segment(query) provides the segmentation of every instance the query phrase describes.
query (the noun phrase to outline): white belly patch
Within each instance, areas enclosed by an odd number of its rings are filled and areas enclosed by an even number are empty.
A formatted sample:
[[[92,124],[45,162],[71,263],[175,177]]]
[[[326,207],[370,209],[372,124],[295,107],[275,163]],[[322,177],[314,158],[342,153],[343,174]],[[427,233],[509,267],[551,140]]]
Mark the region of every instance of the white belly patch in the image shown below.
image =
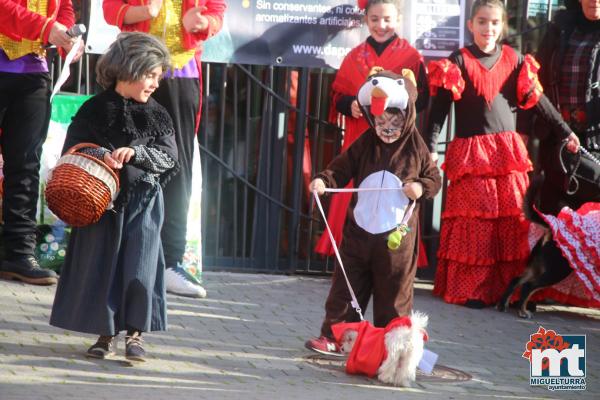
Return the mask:
[[[364,230],[372,234],[384,233],[393,229],[401,222],[409,200],[401,189],[403,185],[402,181],[395,175],[388,171],[383,170],[374,173],[365,178],[360,184],[358,188],[399,189],[397,190],[392,190],[370,191],[358,192],[358,199],[354,211],[354,216],[357,223]]]

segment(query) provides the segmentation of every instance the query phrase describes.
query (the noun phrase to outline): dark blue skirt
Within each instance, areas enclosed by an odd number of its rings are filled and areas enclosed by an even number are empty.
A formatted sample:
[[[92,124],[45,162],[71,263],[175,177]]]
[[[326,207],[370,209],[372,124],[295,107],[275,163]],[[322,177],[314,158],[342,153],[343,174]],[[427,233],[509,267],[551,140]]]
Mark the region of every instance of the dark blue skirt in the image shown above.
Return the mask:
[[[118,213],[107,211],[96,224],[80,228],[73,228],[57,289],[50,319],[50,325],[70,330],[101,335],[114,335],[124,330],[135,329],[143,332],[165,330],[167,321],[164,276],[165,263],[160,236],[164,215],[163,195],[160,186],[142,182],[137,185],[123,211]]]

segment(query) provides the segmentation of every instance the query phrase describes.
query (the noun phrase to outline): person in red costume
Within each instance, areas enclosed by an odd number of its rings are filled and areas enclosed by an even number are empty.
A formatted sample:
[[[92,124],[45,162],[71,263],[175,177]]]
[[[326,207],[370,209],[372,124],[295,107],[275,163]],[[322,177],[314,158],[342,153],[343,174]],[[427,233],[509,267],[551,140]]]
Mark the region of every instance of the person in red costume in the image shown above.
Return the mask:
[[[515,123],[517,108],[533,110],[552,125],[553,131],[560,139],[568,141],[567,147],[573,152],[577,150],[580,142],[544,94],[537,75],[539,65],[533,57],[521,55],[508,46],[499,44],[506,22],[506,10],[501,0],[477,0],[473,4],[468,26],[473,35],[474,43],[451,54],[449,58],[431,62],[428,67],[433,100],[430,116],[429,147],[435,159],[437,138],[453,101],[455,106],[456,124],[455,137],[448,147],[443,168],[450,182],[443,214],[438,262],[433,293],[449,303],[461,304],[473,308],[480,308],[497,303],[511,280],[522,273],[530,251],[527,238],[529,223],[524,217],[522,209],[523,197],[529,182],[528,173],[532,168],[524,142],[516,131]]]
[[[3,168],[4,180],[3,185],[4,195],[2,204],[4,259],[0,267],[0,278],[14,279],[33,284],[55,284],[58,278],[54,272],[40,267],[34,255],[36,240],[36,217],[39,188],[40,158],[50,119],[50,79],[45,53],[46,45],[55,45],[62,54],[69,51],[77,40],[69,36],[66,31],[74,24],[74,15],[71,0],[49,0],[46,7],[26,0],[0,0],[0,145],[4,162]]]
[[[178,152],[178,158],[181,168],[180,172],[168,183],[164,190],[165,206],[165,222],[161,232],[167,270],[165,275],[167,291],[176,294],[192,297],[206,297],[206,291],[195,278],[186,272],[182,265],[186,244],[187,220],[191,191],[194,139],[200,119],[202,85],[201,78],[201,55],[203,42],[218,33],[222,26],[226,4],[224,0],[103,0],[104,19],[110,24],[118,27],[123,31],[139,31],[149,33],[164,41],[170,52],[173,69],[167,72],[162,83],[152,96],[160,104],[166,108],[174,122]],[[171,18],[178,14],[180,18]]]
[[[410,69],[416,78],[418,93],[416,108],[418,113],[427,107],[429,96],[427,76],[423,57],[406,40],[398,36],[396,32],[400,22],[400,11],[399,0],[358,0],[358,6],[365,11],[365,21],[370,35],[366,40],[350,51],[343,61],[332,85],[332,94],[333,100],[331,116],[332,121],[337,121],[337,113],[341,113],[345,120],[345,129],[342,147],[343,152],[369,127],[359,108],[356,98],[359,88],[363,84],[373,68],[401,73],[402,69]],[[341,192],[332,198],[329,208],[328,221],[337,244],[341,244],[343,227],[351,195]],[[315,252],[324,255],[333,255],[333,249],[328,234],[324,231],[315,248]],[[420,258],[418,264],[422,266],[428,263],[421,244]]]

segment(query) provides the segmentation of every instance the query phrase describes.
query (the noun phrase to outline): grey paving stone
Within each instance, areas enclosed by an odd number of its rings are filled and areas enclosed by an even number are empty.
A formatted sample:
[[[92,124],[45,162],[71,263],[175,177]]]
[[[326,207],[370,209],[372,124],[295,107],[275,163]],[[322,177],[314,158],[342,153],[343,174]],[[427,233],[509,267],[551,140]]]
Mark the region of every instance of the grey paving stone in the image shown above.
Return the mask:
[[[110,360],[88,360],[83,354],[96,337],[51,327],[47,324],[55,288],[0,281],[0,400],[76,399],[97,400],[123,398],[166,399],[310,399],[355,400],[362,399],[543,399],[600,398],[600,345],[600,311],[554,305],[541,305],[533,320],[519,320],[514,312],[500,313],[492,309],[474,310],[444,303],[431,295],[431,285],[419,282],[415,294],[415,308],[430,315],[428,348],[438,353],[440,366],[470,374],[473,380],[457,381],[419,377],[414,388],[393,388],[363,376],[346,375],[341,363],[324,360],[314,361],[310,352],[303,347],[304,340],[318,334],[323,312],[323,304],[329,288],[329,278],[205,272],[204,276],[209,298],[192,299],[169,295],[169,330],[145,335],[150,360],[132,367],[123,362],[123,338],[118,339],[118,356]],[[521,357],[525,344],[540,325],[563,334],[586,334],[588,342],[586,365],[588,389],[582,393],[556,392],[529,385],[529,363]]]

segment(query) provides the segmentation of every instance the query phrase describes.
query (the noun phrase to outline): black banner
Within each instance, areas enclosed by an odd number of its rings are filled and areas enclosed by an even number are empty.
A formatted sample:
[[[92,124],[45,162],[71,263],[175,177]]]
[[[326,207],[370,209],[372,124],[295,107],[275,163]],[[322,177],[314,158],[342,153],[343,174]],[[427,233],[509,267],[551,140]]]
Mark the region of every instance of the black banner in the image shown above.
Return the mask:
[[[207,62],[234,63],[261,65],[275,65],[301,67],[325,67],[338,68],[346,54],[365,39],[369,34],[364,22],[363,11],[358,9],[355,0],[233,0],[228,2],[223,28],[218,34],[204,43],[203,60]],[[405,0],[400,11],[400,23],[397,33],[412,44],[426,57],[444,57],[464,44],[465,0]],[[118,29],[107,25],[103,18],[101,0],[91,0],[91,15],[86,49],[88,53],[103,53],[117,35]]]
[[[363,11],[358,9],[355,2],[342,3],[338,0],[244,0],[229,2],[222,31],[204,44],[203,60],[210,62],[226,62],[247,64],[338,68],[345,55],[368,34],[363,26]]]

